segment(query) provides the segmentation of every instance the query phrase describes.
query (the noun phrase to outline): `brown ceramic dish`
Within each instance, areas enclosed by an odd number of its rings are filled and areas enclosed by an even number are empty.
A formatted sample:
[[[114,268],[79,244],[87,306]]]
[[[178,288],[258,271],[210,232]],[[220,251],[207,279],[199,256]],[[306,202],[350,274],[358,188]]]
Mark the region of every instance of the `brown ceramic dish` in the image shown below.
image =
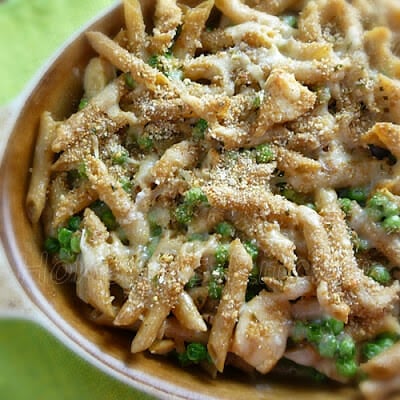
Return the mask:
[[[274,381],[270,377],[248,378],[234,371],[229,375],[213,380],[206,375],[192,370],[185,370],[163,359],[142,355],[129,355],[130,337],[125,333],[94,325],[85,316],[85,306],[75,297],[73,285],[60,284],[54,276],[55,270],[51,271],[42,254],[40,232],[33,231],[25,212],[24,205],[32,157],[40,115],[45,110],[51,111],[55,119],[66,117],[76,106],[82,93],[82,74],[85,66],[93,53],[82,32],[67,45],[35,84],[29,94],[20,103],[24,105],[18,111],[10,132],[1,132],[9,137],[2,164],[0,176],[1,236],[7,255],[15,275],[33,302],[57,328],[59,336],[64,337],[75,349],[79,349],[98,365],[133,386],[160,398],[202,399],[207,398],[230,399],[288,399],[292,398],[313,400],[320,399],[357,399],[356,391],[350,388],[313,386],[296,383],[289,377]],[[118,5],[91,25],[89,30],[98,30],[110,35],[117,32],[122,24],[122,9]],[[149,14],[154,1],[143,0],[145,13]]]

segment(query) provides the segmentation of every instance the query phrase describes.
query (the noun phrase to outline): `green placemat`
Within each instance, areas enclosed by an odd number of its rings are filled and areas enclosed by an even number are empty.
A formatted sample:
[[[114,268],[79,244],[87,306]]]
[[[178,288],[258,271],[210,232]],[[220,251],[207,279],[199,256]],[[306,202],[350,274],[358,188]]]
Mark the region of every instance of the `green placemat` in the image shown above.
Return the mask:
[[[117,400],[133,399],[148,400],[152,398],[139,392],[105,374],[78,357],[41,327],[29,321],[2,319],[0,323],[0,398],[15,400],[93,400]],[[37,70],[56,49],[77,29],[107,6],[112,4],[115,0],[4,0],[0,2],[0,106],[10,101],[21,92]]]
[[[90,400],[103,400],[150,399],[150,397],[138,393],[130,387],[119,382],[96,369],[70,351],[41,327],[31,322],[19,320],[8,319],[0,321],[0,399],[21,400]]]
[[[113,4],[116,0],[4,0],[0,2],[0,106],[17,95],[24,87],[35,72],[52,53],[74,32],[86,22],[107,6]]]

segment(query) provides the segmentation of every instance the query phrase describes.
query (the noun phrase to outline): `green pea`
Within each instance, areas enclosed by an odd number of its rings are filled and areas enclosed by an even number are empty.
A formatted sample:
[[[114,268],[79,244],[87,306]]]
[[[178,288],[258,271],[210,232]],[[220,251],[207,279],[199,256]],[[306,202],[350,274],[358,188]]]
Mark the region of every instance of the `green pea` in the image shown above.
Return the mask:
[[[360,204],[366,203],[365,202],[367,198],[367,190],[364,188],[350,188],[348,192],[348,197],[352,200],[354,200]]]
[[[147,244],[146,250],[146,254],[149,259],[154,253],[158,245],[160,240],[160,236],[154,236],[156,237],[152,237]]]
[[[75,215],[70,217],[67,223],[67,228],[74,232],[78,230],[80,227],[81,221],[81,217],[77,215]]]
[[[207,198],[202,189],[198,187],[194,187],[187,191],[184,196],[184,202],[189,206],[199,205],[199,204],[208,202]]]
[[[187,345],[186,349],[183,353],[178,353],[177,356],[179,361],[182,366],[186,366],[192,364],[198,364],[199,362],[206,361],[211,362],[211,359],[208,353],[206,345],[199,343],[194,342]]]
[[[255,109],[259,109],[261,104],[261,98],[259,94],[256,94],[253,101],[253,108]]]
[[[60,244],[57,238],[52,237],[48,237],[45,241],[44,243],[44,247],[45,251],[49,254],[55,254],[59,252],[60,248]]]
[[[388,201],[383,209],[383,214],[386,218],[398,215],[400,212],[400,210],[398,206],[395,202],[389,201]]]
[[[381,192],[377,192],[367,201],[367,210],[369,217],[375,221],[379,221],[386,217],[391,217],[399,214],[400,210],[398,206],[393,202],[390,199],[387,195]]]
[[[275,155],[273,150],[269,144],[262,144],[258,146],[257,146],[255,150],[256,158],[256,162],[259,163],[268,163],[274,160],[275,159]]]
[[[144,136],[138,136],[137,139],[137,143],[140,149],[146,151],[150,150],[152,149],[154,144],[152,138],[148,137],[150,136],[142,135]]]
[[[222,292],[222,286],[214,280],[210,280],[208,286],[208,294],[211,299],[217,300],[221,298]]]
[[[191,361],[197,363],[206,360],[208,357],[207,347],[203,344],[199,343],[191,343],[187,346],[186,350],[187,354],[187,358]]]
[[[175,218],[178,223],[185,225],[189,224],[191,222],[193,215],[193,210],[184,203],[183,203],[179,205],[178,205],[174,213]]]
[[[340,197],[343,197],[351,199],[349,200],[354,200],[358,203],[362,205],[364,205],[367,199],[368,193],[366,188],[356,187],[352,187],[354,188],[349,188],[340,190],[339,193]]]
[[[318,344],[318,351],[322,357],[331,358],[333,358],[336,352],[337,348],[337,340],[334,334],[323,334]]]
[[[158,55],[151,55],[148,60],[148,63],[151,67],[159,69],[160,65],[160,60]]]
[[[71,249],[62,247],[59,252],[59,257],[61,261],[67,264],[71,264],[76,261],[76,254],[72,252],[72,250]]]
[[[297,204],[304,204],[308,201],[306,201],[306,197],[302,194],[294,190],[293,188],[286,184],[284,184],[281,188],[281,194],[287,199]],[[315,207],[310,207],[313,208]]]
[[[282,19],[285,23],[293,28],[297,28],[298,26],[298,20],[296,16],[294,15],[286,15],[282,16]]]
[[[391,277],[390,273],[383,265],[379,264],[374,264],[369,270],[367,274],[367,276],[371,277],[373,279],[377,282],[381,284],[386,284],[390,282],[391,281]]]
[[[357,253],[363,252],[369,249],[369,244],[368,240],[364,239],[361,238],[357,236],[353,241],[354,248]]]
[[[338,335],[343,331],[344,327],[344,323],[341,321],[334,318],[326,318],[325,320],[324,318],[323,324],[327,329],[335,335],[337,336]]]
[[[217,264],[217,266],[223,266],[227,264],[229,257],[229,245],[227,245],[223,244],[218,246],[215,253],[215,257]]]
[[[386,348],[391,347],[394,343],[398,341],[399,337],[400,336],[396,333],[388,332],[384,333],[383,333],[378,336],[376,342],[377,343],[382,347]]]
[[[64,228],[59,229],[57,238],[60,244],[61,249],[62,248],[69,249],[70,247],[70,243],[72,235],[73,232],[71,230],[64,227]]]
[[[116,230],[119,226],[111,210],[108,206],[107,204],[100,200],[96,200],[90,207],[96,214],[104,224],[109,230]]]
[[[351,378],[355,376],[358,370],[358,367],[355,360],[353,359],[344,359],[338,358],[336,361],[336,368],[338,373],[343,376],[349,378]]]
[[[170,50],[169,50],[165,52],[163,56],[167,59],[172,59],[174,57]]]
[[[354,341],[350,336],[346,335],[339,341],[338,347],[338,351],[339,357],[343,358],[344,359],[349,359],[353,357],[354,357],[356,348],[355,345]]]
[[[80,102],[78,106],[78,110],[81,110],[87,106],[89,102],[88,101],[86,98],[82,98],[80,101]]]
[[[301,321],[295,321],[295,323],[292,330],[291,337],[292,340],[297,343],[302,341],[306,339],[308,334],[308,325]]]
[[[257,258],[259,253],[258,247],[255,241],[247,241],[243,244],[246,250],[251,257],[254,262]]]
[[[204,119],[200,118],[196,123],[193,129],[192,133],[194,138],[200,140],[200,139],[204,139],[206,130],[207,130],[208,126],[208,122]]]
[[[79,234],[73,234],[72,238],[71,236],[70,247],[71,251],[76,254],[79,254],[81,250],[80,245],[81,235]]]
[[[322,328],[320,323],[316,322],[313,322],[309,324],[307,332],[307,340],[312,343],[319,343],[321,340],[323,333]]]
[[[390,233],[399,232],[400,230],[400,216],[398,215],[393,215],[384,219],[382,223],[382,226],[386,232]]]
[[[127,161],[129,157],[129,153],[125,150],[120,150],[113,154],[112,158],[112,162],[115,164],[120,165],[124,165]]]
[[[373,358],[379,354],[383,351],[391,347],[398,340],[398,336],[396,334],[388,333],[383,333],[376,338],[372,341],[365,343],[362,348],[362,354],[364,358],[368,360]]]
[[[130,72],[124,74],[125,85],[130,89],[134,89],[136,87],[136,83],[132,76]]]
[[[212,271],[212,275],[213,279],[216,279],[217,281],[221,281],[225,279],[225,275],[226,271],[223,265],[217,265],[215,269]]]
[[[130,193],[132,189],[132,182],[128,179],[130,178],[124,178],[120,180],[120,183],[122,188],[125,192]]]
[[[187,354],[185,350],[184,352],[180,353],[176,353],[177,357],[179,362],[182,367],[185,367],[191,364],[190,360],[187,358]]]
[[[235,228],[229,223],[224,221],[224,222],[219,223],[215,228],[216,233],[220,234],[223,238],[233,238],[235,234]]]
[[[395,343],[394,340],[388,337],[384,337],[382,338],[378,338],[376,342],[380,347],[381,347],[382,351],[387,349],[391,347]]]
[[[80,178],[87,178],[87,175],[86,164],[83,162],[78,165],[78,173]]]
[[[186,284],[185,287],[187,289],[193,288],[201,285],[201,280],[202,280],[200,275],[196,273],[194,273],[194,274],[189,280]]]
[[[111,230],[115,230],[118,226],[118,225],[114,216],[111,210],[108,210],[103,213],[101,218],[106,227]]]
[[[157,236],[161,236],[162,232],[162,227],[156,224],[150,224],[150,232],[151,236],[155,237]]]
[[[352,200],[348,198],[339,198],[339,204],[341,208],[346,215],[349,215],[351,211],[352,207]]]
[[[371,343],[367,343],[363,345],[362,350],[362,354],[365,359],[369,360],[373,358],[379,354],[382,350],[380,346],[376,343],[372,342]]]
[[[378,209],[382,209],[388,205],[386,204],[390,201],[387,196],[380,192],[375,192],[368,201],[367,203],[367,207]]]

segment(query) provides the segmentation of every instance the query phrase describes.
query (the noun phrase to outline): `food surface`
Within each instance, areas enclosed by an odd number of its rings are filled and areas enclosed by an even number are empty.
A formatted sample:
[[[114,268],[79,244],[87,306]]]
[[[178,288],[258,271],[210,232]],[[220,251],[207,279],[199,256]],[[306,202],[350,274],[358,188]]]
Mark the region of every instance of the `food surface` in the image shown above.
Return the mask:
[[[91,307],[90,318],[99,323],[132,331],[131,351],[174,357],[184,366],[196,363],[215,377],[229,365],[254,373],[267,374],[281,369],[316,379],[358,385],[366,398],[377,399],[399,390],[400,330],[400,177],[397,162],[400,152],[400,4],[395,0],[238,1],[219,0],[193,1],[158,0],[150,22],[137,0],[124,0],[125,25],[113,39],[99,32],[87,32],[87,38],[98,55],[91,60],[83,75],[83,95],[75,113],[63,121],[55,121],[49,111],[42,115],[27,198],[27,212],[33,224],[41,224],[45,233],[44,251],[76,281],[76,295]]]

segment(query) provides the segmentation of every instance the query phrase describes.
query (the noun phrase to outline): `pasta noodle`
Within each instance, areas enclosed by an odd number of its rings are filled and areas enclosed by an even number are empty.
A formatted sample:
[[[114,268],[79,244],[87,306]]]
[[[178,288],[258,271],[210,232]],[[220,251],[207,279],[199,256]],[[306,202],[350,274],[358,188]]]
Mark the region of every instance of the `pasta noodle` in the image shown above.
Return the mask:
[[[239,311],[244,302],[246,291],[248,276],[252,268],[252,259],[238,239],[231,243],[229,266],[227,281],[222,293],[221,298],[212,326],[208,343],[208,349],[214,363],[219,371],[223,370],[227,353],[229,348],[233,329],[238,319]]]
[[[280,371],[287,361],[294,370],[311,369],[314,375],[351,385],[367,374],[359,389],[368,398],[400,390],[398,375],[400,327],[400,189],[399,172],[400,108],[399,29],[396,21],[400,8],[393,0],[320,0],[263,2],[248,0],[157,0],[151,26],[145,26],[142,5],[138,0],[124,0],[125,25],[113,39],[99,32],[87,32],[87,39],[98,54],[85,69],[82,100],[78,110],[63,121],[54,121],[48,111],[42,115],[26,204],[32,224],[42,224],[46,237],[44,249],[76,279],[76,295],[96,313],[94,321],[125,329],[132,334],[131,352],[148,352],[178,359],[183,365],[198,364],[215,377],[228,365],[263,374]]]
[[[51,149],[51,145],[55,134],[56,125],[48,111],[42,115],[40,125],[40,130],[37,142],[32,175],[30,185],[27,196],[27,208],[30,220],[34,223],[38,223],[46,202],[46,194],[49,184],[51,172],[50,170],[52,162],[54,156]]]

